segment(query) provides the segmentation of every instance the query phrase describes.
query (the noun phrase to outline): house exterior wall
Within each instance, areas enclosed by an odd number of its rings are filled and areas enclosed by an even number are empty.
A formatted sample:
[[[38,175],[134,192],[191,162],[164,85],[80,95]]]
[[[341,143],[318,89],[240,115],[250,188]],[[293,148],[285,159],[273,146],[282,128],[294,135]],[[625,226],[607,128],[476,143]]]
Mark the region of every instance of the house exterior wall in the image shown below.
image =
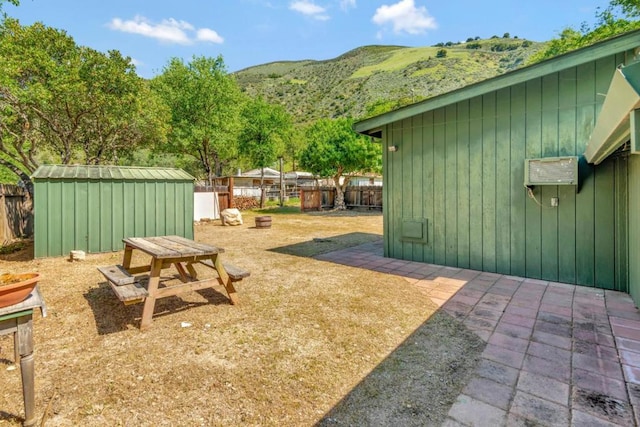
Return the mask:
[[[640,155],[632,155],[629,159],[629,222],[628,220],[629,232],[629,292],[634,300],[636,306],[640,306],[640,214]]]
[[[383,129],[384,205],[385,255],[391,257],[624,291],[628,291],[628,156],[613,156],[598,166],[582,164],[580,168],[581,184],[577,193],[576,186],[538,186],[532,191],[543,207],[527,196],[524,186],[524,159],[529,158],[583,155],[616,66],[625,62],[626,54],[622,52],[477,96],[385,125]],[[549,207],[552,196],[559,199],[559,207]],[[395,153],[385,149],[390,144],[399,147]],[[415,232],[422,225],[425,233]]]
[[[67,255],[72,250],[82,250],[92,253],[123,250],[122,239],[126,237],[144,237],[158,235],[178,235],[193,239],[193,181],[126,180],[50,179],[39,179],[34,182],[34,254],[35,258]]]

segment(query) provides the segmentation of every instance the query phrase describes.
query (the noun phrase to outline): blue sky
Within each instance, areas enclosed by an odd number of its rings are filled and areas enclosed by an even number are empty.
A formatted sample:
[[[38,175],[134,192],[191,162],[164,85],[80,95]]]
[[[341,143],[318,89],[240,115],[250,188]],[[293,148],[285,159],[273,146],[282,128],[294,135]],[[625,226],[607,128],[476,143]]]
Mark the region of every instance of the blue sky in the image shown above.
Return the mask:
[[[222,55],[229,71],[235,71],[251,66],[279,60],[331,59],[359,46],[375,44],[414,46],[423,46],[450,41],[463,41],[470,37],[486,38],[506,33],[535,41],[550,40],[567,26],[579,27],[583,21],[591,25],[595,20],[596,7],[607,7],[609,0],[488,0],[482,1],[454,0],[118,0],[22,0],[18,8],[5,3],[4,11],[27,26],[38,20],[48,26],[64,30],[79,44],[103,51],[114,49],[133,59],[139,75],[149,78],[160,73],[171,58],[176,57],[189,61],[194,55],[212,57]]]

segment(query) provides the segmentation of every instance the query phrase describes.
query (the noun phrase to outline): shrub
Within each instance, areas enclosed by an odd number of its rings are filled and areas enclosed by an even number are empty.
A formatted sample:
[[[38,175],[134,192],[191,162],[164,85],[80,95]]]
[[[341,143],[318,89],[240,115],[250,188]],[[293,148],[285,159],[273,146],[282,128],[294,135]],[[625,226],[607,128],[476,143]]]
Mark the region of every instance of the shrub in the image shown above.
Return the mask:
[[[439,58],[445,58],[447,55],[447,50],[445,49],[439,49],[436,54],[436,57]]]

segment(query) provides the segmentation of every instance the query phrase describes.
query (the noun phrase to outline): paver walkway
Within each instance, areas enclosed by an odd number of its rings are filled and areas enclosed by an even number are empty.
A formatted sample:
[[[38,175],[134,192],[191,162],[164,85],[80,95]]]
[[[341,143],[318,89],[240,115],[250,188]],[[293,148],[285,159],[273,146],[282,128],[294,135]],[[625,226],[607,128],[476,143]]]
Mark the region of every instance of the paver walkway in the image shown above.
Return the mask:
[[[429,264],[383,258],[382,241],[378,241],[317,256],[318,259],[402,276],[413,285],[422,288],[441,309],[458,319],[487,343],[477,370],[450,410],[445,426],[529,426],[538,425],[561,426],[640,426],[640,312],[634,305],[629,295],[619,292]]]

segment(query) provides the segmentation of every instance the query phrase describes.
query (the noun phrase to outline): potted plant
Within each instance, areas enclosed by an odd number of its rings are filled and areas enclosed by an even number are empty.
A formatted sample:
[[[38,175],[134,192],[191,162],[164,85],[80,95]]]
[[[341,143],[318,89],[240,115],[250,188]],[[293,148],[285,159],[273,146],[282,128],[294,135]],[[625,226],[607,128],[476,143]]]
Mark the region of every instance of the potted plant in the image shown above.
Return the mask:
[[[25,300],[30,294],[39,281],[40,275],[39,273],[26,273],[18,274],[6,273],[1,275],[0,276],[0,308],[6,307],[12,305],[17,304]]]

